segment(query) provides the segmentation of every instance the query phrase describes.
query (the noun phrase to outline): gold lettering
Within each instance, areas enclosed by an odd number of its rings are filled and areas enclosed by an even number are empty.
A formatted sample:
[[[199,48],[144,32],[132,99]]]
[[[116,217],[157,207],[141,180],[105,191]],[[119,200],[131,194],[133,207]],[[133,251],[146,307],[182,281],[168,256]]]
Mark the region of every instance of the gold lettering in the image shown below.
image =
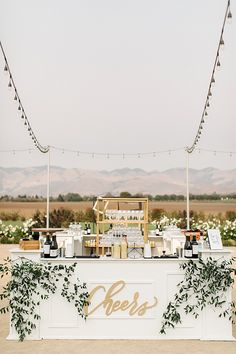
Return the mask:
[[[146,311],[156,306],[158,301],[156,297],[154,297],[154,302],[150,305],[147,300],[143,303],[139,304],[139,299],[140,295],[138,291],[134,293],[132,301],[124,300],[123,301],[119,300],[113,300],[114,296],[121,292],[124,288],[126,284],[123,280],[120,280],[111,285],[107,291],[104,286],[100,285],[94,288],[90,293],[88,301],[89,301],[90,305],[85,308],[86,315],[90,315],[95,312],[98,308],[103,307],[105,311],[106,316],[110,316],[113,313],[119,311],[119,310],[123,312],[129,310],[128,312],[130,316],[134,316],[136,314],[141,317],[145,315]],[[89,310],[92,304],[92,300],[95,294],[101,290],[106,294],[103,300],[93,308]]]
[[[94,296],[97,291],[101,289],[105,291],[104,292],[106,291],[105,287],[101,285],[100,285],[96,287],[90,292],[88,299],[88,302],[91,304],[93,296]],[[103,302],[99,304],[94,308],[90,311],[88,309],[90,305],[85,307],[84,310],[84,311],[87,316],[90,315],[96,311],[103,303]]]
[[[126,310],[130,307],[129,302],[128,300],[124,300],[121,304],[120,309],[121,311],[125,311]]]
[[[113,302],[112,297],[121,291],[125,286],[125,282],[121,280],[122,281],[118,281],[111,286],[107,292],[107,293],[103,302],[104,309],[106,306],[106,315],[108,316],[112,314],[113,310]],[[116,312],[118,310],[117,308]],[[117,291],[116,289],[117,287]]]

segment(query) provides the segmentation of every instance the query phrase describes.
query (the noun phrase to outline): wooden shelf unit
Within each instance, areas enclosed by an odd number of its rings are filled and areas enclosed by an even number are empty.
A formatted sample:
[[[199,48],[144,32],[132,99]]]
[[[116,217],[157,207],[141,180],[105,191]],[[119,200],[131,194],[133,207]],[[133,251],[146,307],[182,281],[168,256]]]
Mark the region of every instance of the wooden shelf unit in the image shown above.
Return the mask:
[[[100,225],[102,228],[102,232],[104,232],[104,225],[109,224],[127,225],[139,225],[141,229],[143,226],[144,242],[147,243],[148,241],[148,198],[122,198],[116,197],[110,198],[102,197],[98,197],[96,202],[93,208],[96,213],[97,232],[96,237],[96,251],[99,255],[99,239]],[[115,210],[132,211],[134,210],[143,211],[143,219],[136,220],[130,219],[125,218],[124,220],[112,219],[106,219],[106,212],[109,210]],[[124,204],[125,208],[121,208]],[[137,206],[134,209],[133,205]]]

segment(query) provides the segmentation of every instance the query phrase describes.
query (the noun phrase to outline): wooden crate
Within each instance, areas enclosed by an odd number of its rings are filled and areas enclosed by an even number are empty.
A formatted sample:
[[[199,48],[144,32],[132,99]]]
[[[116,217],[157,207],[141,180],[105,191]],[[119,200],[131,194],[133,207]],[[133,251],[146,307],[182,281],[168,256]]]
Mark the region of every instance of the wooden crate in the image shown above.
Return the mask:
[[[20,248],[22,248],[24,250],[37,250],[41,247],[40,246],[39,240],[20,240],[19,244]]]

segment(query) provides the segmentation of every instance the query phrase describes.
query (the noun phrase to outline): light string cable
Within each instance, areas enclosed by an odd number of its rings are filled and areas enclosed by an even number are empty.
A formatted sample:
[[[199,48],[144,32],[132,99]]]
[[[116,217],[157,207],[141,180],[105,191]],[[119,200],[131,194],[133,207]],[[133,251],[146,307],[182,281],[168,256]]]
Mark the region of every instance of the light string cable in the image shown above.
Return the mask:
[[[212,87],[215,83],[215,73],[217,68],[219,69],[221,65],[220,60],[220,51],[224,45],[224,41],[223,37],[226,21],[226,20],[231,21],[232,19],[232,14],[230,8],[230,0],[228,0],[222,27],[218,44],[214,63],[212,73],[210,78],[210,82],[208,88],[207,95],[204,106],[197,132],[194,139],[193,143],[190,147],[186,147],[186,151],[189,153],[192,153],[196,147],[200,139],[203,127],[205,120],[208,115],[208,110],[210,106],[210,99],[212,96]]]
[[[184,151],[185,149],[184,147],[180,148],[171,149],[158,151],[149,152],[145,152],[127,153],[126,152],[120,153],[113,153],[107,152],[109,153],[101,152],[92,152],[68,149],[61,147],[50,146],[51,151],[52,150],[59,151],[63,154],[66,152],[73,153],[77,155],[78,157],[82,155],[84,155],[88,156],[92,158],[99,157],[104,157],[108,159],[111,158],[122,158],[124,159],[129,157],[133,158],[152,157],[156,158],[159,154],[163,154],[166,153],[170,155],[174,152],[179,151]]]
[[[231,151],[221,150],[215,150],[204,148],[197,148],[196,151],[198,151],[199,155],[202,152],[211,153],[216,156],[218,154],[229,155],[227,156],[232,157],[234,155],[236,155],[236,151],[232,151],[231,149]]]
[[[9,73],[9,78],[8,87],[11,88],[13,87],[14,91],[14,101],[18,102],[18,111],[20,112],[22,120],[23,121],[26,128],[36,147],[39,151],[43,153],[47,153],[48,152],[50,147],[48,146],[42,146],[36,136],[33,130],[29,121],[21,100],[11,71],[9,65],[5,52],[2,45],[1,41],[0,40],[0,45],[1,51],[3,55],[5,63],[4,70],[7,73]]]
[[[98,153],[90,152],[83,152],[85,151],[66,149],[66,148],[50,146],[50,149],[61,152],[62,154],[67,153],[74,153],[78,157],[83,156],[81,155],[86,155],[93,158],[100,156],[108,158],[116,157],[121,158],[132,157],[137,158],[146,157],[157,157],[161,154],[166,154],[166,153],[170,155],[174,152],[181,151],[185,151],[185,148],[179,148],[166,150],[162,150],[153,152],[128,153],[104,153],[96,152]],[[227,155],[230,157],[236,156],[236,151],[230,150],[221,150],[198,147],[193,151],[200,153],[211,153],[216,156],[217,154]],[[22,153],[26,152],[31,153],[39,150],[32,148],[27,148],[23,149],[16,149],[0,150],[0,153],[7,153],[15,155],[18,153]]]

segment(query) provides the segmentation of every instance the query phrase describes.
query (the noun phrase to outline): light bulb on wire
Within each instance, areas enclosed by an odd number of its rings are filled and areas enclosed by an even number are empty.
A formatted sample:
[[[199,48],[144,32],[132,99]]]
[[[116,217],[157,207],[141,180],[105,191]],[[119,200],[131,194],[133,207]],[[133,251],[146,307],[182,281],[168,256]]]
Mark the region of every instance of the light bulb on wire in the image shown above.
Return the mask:
[[[227,21],[229,25],[230,24],[232,23],[232,14],[230,9],[229,9],[227,17]]]
[[[220,39],[220,43],[221,49],[223,49],[225,45],[222,35]]]

